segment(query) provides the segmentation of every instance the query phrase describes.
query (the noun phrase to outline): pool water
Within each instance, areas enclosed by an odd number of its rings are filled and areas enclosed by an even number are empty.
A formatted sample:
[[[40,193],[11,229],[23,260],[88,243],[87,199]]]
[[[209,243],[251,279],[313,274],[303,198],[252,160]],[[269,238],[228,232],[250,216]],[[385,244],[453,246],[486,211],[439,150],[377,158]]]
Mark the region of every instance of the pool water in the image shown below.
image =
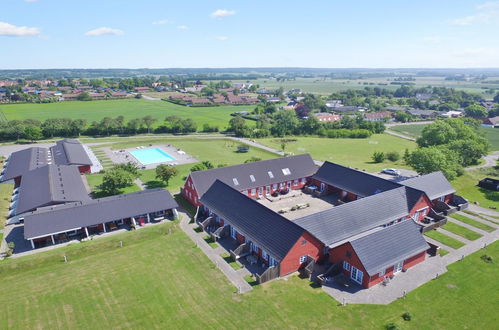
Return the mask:
[[[138,161],[144,165],[152,164],[157,163],[168,162],[176,160],[176,159],[164,151],[159,148],[149,148],[147,149],[141,149],[130,151],[130,152]]]

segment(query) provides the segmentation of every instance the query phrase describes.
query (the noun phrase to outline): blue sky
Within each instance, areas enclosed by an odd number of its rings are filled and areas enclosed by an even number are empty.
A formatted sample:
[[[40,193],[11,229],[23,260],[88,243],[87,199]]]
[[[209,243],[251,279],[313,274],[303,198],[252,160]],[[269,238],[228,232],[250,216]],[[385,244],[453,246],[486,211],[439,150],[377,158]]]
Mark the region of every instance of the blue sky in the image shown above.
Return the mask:
[[[0,15],[0,69],[43,68],[156,68],[179,67],[281,67],[285,66],[322,67],[499,67],[499,1],[432,0],[354,1],[325,1],[280,1],[272,0],[232,1],[88,0],[84,1],[62,0],[1,0]]]

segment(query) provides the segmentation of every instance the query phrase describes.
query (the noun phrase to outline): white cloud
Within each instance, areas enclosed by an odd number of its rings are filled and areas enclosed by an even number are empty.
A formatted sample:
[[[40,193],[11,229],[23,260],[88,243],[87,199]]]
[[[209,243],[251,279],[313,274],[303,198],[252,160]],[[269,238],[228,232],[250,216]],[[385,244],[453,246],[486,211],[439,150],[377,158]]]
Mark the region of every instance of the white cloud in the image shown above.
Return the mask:
[[[477,9],[481,10],[494,9],[499,9],[499,1],[488,1],[490,2],[486,2],[478,6],[477,5]]]
[[[180,30],[188,30],[189,28],[188,26],[184,25],[178,25],[176,28]]]
[[[17,37],[30,36],[36,36],[40,34],[40,29],[35,27],[17,26],[4,22],[0,22],[0,36],[13,36]]]
[[[229,37],[227,36],[216,36],[215,39],[221,41],[225,41],[229,39]]]
[[[163,19],[161,20],[153,21],[152,24],[155,25],[163,25],[169,23],[169,20],[167,19]]]
[[[87,36],[94,36],[113,35],[121,35],[125,33],[122,30],[110,28],[108,27],[101,27],[89,31],[84,34]]]
[[[236,12],[233,10],[222,9],[218,9],[212,13],[211,14],[210,16],[214,18],[221,18],[231,16],[235,14]]]
[[[499,1],[494,2],[487,2],[477,6],[477,13],[460,18],[454,19],[449,22],[451,25],[462,26],[469,26],[475,24],[485,23],[489,23],[495,21],[499,21]]]

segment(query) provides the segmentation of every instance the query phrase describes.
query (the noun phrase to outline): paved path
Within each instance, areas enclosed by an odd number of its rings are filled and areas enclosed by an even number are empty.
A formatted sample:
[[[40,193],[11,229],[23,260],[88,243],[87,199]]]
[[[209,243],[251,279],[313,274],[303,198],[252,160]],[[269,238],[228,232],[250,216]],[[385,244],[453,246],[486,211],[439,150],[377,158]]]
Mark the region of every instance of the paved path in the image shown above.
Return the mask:
[[[424,125],[433,123],[435,121],[416,121],[416,122],[398,123],[388,123],[384,125],[387,127],[401,126],[414,125]]]
[[[454,263],[462,258],[467,256],[495,242],[499,237],[499,230],[495,230],[493,233],[489,233],[478,239],[469,243],[462,247],[446,255],[442,258],[447,265]]]
[[[246,274],[245,272],[240,270],[236,271],[218,254],[221,253],[218,249],[214,249],[206,243],[202,236],[194,231],[193,225],[189,224],[190,217],[185,210],[179,208],[178,211],[181,216],[180,226],[181,228],[211,261],[220,269],[233,285],[237,288],[239,293],[244,293],[252,290],[251,285],[243,278]]]
[[[385,129],[385,133],[386,133],[390,135],[398,137],[409,140],[414,141],[416,141],[416,138],[397,132],[387,129]]]
[[[161,98],[156,98],[142,94],[141,93],[141,97],[144,99],[151,101],[161,101]]]
[[[134,181],[135,184],[142,190],[148,189],[147,188],[145,184],[144,184],[142,180],[139,179],[141,178],[136,178]]]
[[[490,154],[483,157],[483,158],[485,161],[485,163],[480,165],[465,168],[465,170],[476,170],[476,169],[492,167],[497,165],[497,161],[499,160],[499,152],[494,152]]]
[[[490,209],[479,206],[472,203],[470,203],[468,209],[473,212],[476,213],[492,216],[499,217],[499,212],[495,210]]]
[[[483,219],[472,215],[467,213],[462,212],[458,212],[456,213],[466,217],[467,217],[478,222],[480,222],[487,225],[495,228],[499,228],[499,225],[494,222],[493,219]],[[499,219],[497,219],[496,222],[499,222]]]

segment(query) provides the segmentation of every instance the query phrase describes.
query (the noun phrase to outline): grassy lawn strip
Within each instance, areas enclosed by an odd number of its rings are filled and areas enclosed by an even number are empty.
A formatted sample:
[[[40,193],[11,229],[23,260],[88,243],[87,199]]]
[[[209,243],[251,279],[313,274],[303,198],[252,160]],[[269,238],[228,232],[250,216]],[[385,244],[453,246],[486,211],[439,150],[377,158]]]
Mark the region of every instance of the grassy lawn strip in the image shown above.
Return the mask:
[[[444,256],[448,254],[450,252],[444,249],[440,248],[439,251],[439,255],[443,257]]]
[[[451,222],[447,222],[444,226],[440,227],[448,231],[465,238],[472,241],[482,237],[482,235],[469,229]]]
[[[242,266],[237,262],[232,259],[228,253],[224,253],[220,255],[232,268],[236,270],[241,269],[242,269]]]
[[[13,189],[14,189],[14,185],[12,184],[0,184],[0,229],[3,229],[8,216],[11,198]]]
[[[499,224],[499,222],[497,222],[491,219],[498,219],[499,221],[499,217],[494,216],[490,215],[482,214],[484,213],[477,213],[467,210],[463,210],[463,212],[473,216],[475,216],[493,223],[498,224]]]
[[[465,171],[465,173],[451,182],[452,186],[457,190],[457,194],[462,196],[472,203],[478,202],[479,206],[486,208],[495,207],[499,206],[499,191],[492,191],[477,186],[478,182],[485,177],[499,178],[499,170],[492,168],[484,168],[486,169],[481,169],[469,171]]]
[[[445,245],[455,249],[457,249],[465,245],[464,243],[434,230],[425,233],[425,235],[435,240],[440,242]]]
[[[481,229],[488,232],[491,232],[495,230],[496,229],[492,227],[478,221],[474,220],[462,215],[458,214],[452,214],[451,217],[462,222],[475,227],[479,229]]]
[[[495,243],[449,266],[449,271],[408,294],[406,298],[397,300],[388,305],[365,305],[349,304],[342,306],[321,290],[310,286],[309,281],[293,276],[254,287],[252,292],[240,295],[227,279],[178,227],[178,222],[162,224],[73,245],[21,258],[0,261],[0,301],[5,317],[0,318],[0,329],[53,328],[76,329],[83,324],[90,329],[115,328],[153,328],[157,327],[177,329],[208,328],[233,328],[242,322],[254,328],[275,328],[278,319],[279,328],[296,328],[298,324],[307,324],[309,328],[380,329],[392,322],[404,328],[443,330],[461,328],[496,329],[498,303],[496,295],[499,253],[499,243]],[[410,322],[402,321],[401,314],[409,311],[413,317]],[[494,263],[487,263],[479,257],[485,254],[493,258]],[[130,309],[130,301],[140,302]],[[63,262],[63,255],[68,255],[68,263]],[[247,280],[251,285],[255,281],[248,276]],[[322,315],[311,319],[310,315]],[[168,235],[169,227],[174,230]]]
[[[206,235],[208,236],[204,236],[203,238],[208,245],[214,249],[218,247],[218,244],[210,237],[212,236]]]

